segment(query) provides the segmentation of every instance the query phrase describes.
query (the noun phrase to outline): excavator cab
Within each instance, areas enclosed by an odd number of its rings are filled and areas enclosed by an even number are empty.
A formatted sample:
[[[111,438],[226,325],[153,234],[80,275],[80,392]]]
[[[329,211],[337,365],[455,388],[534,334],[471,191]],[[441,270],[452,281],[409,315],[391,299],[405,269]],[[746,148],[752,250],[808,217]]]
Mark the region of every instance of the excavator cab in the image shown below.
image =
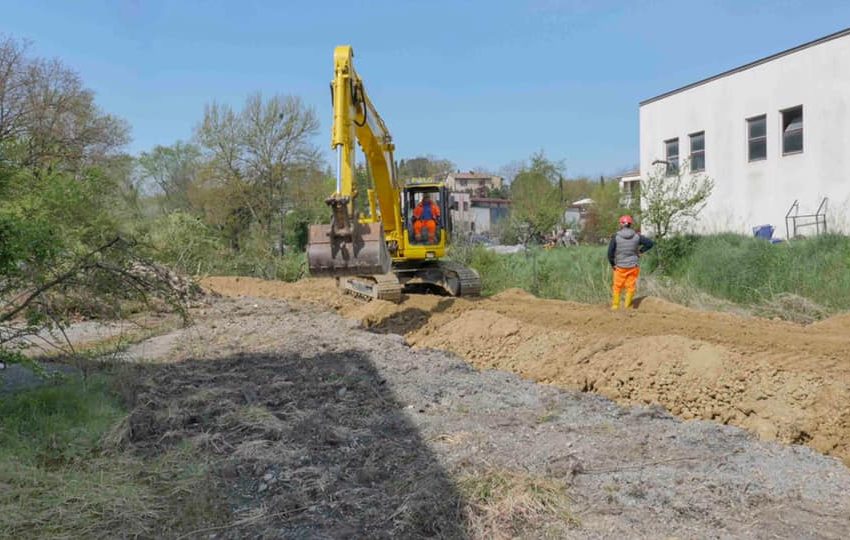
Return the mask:
[[[405,188],[403,205],[404,219],[406,226],[408,244],[413,245],[435,246],[443,243],[443,238],[450,210],[447,197],[443,190],[437,185],[424,185]]]

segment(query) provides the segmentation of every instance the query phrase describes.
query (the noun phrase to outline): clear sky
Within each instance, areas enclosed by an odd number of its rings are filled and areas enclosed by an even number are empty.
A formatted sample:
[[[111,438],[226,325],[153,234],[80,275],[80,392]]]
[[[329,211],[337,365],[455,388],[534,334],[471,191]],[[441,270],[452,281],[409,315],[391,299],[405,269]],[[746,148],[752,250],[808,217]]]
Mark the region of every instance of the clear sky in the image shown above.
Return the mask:
[[[251,92],[296,94],[316,109],[323,124],[316,143],[328,147],[331,111],[328,84],[332,75],[333,46],[350,43],[355,49],[355,63],[375,104],[395,137],[398,158],[427,154],[450,159],[462,169],[496,168],[542,149],[550,158],[566,160],[569,175],[611,173],[638,163],[638,101],[850,26],[850,1],[732,0],[673,1],[537,0],[415,1],[397,0],[229,1],[147,0],[0,0],[0,33],[33,41],[33,54],[59,58],[79,72],[105,110],[129,120],[133,130],[132,153],[190,138],[206,102],[215,99],[238,107]]]

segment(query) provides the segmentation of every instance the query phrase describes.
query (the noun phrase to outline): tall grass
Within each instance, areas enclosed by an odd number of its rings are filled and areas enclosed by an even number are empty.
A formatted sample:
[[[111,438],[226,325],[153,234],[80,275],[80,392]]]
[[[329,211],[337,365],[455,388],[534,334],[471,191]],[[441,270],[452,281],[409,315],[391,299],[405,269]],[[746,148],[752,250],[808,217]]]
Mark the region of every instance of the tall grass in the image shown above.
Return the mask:
[[[781,297],[791,295],[809,300],[832,311],[850,309],[850,237],[838,235],[826,235],[814,238],[777,244],[772,244],[758,239],[727,234],[702,237],[688,237],[671,241],[682,245],[671,254],[666,252],[664,242],[659,247],[659,251],[650,258],[648,268],[654,268],[678,282],[688,284],[714,296],[744,305],[756,305],[772,302]]]
[[[605,248],[592,246],[579,246],[572,248],[547,251],[539,248],[533,248],[526,252],[506,255],[497,254],[482,247],[476,247],[453,252],[453,256],[478,271],[482,279],[482,293],[490,296],[509,288],[520,288],[544,298],[561,299],[592,303],[607,301],[610,294],[610,268],[607,261]]]
[[[748,308],[753,312],[793,318],[817,318],[825,314],[850,309],[850,236],[829,235],[777,244],[739,235],[723,235],[677,237],[660,242],[642,260],[642,279],[655,280],[653,290],[670,300],[688,303],[687,299],[707,296]],[[541,297],[596,303],[608,302],[610,291],[610,271],[604,246],[580,246],[547,251],[535,248],[525,253],[500,255],[480,247],[463,247],[454,250],[451,256],[480,271],[484,295],[495,294],[508,288],[517,287]]]

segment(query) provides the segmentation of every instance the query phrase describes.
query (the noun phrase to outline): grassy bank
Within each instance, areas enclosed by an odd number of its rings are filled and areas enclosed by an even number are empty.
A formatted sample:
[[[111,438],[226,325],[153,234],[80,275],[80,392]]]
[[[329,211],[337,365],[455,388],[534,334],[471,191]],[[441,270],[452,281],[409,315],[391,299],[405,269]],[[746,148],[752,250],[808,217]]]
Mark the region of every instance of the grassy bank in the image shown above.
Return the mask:
[[[541,297],[571,300],[592,303],[607,301],[610,293],[610,272],[604,249],[600,247],[580,246],[568,249],[545,250],[536,248],[524,253],[502,255],[477,247],[454,251],[453,256],[480,272],[484,295],[492,295],[509,288],[521,288]]]
[[[642,291],[688,305],[716,308],[726,305],[745,308],[753,313],[797,320],[812,320],[850,307],[850,237],[831,235],[775,245],[758,239],[727,234],[698,237],[680,237],[661,242],[643,259]],[[521,288],[542,297],[603,304],[609,300],[610,272],[604,246],[581,246],[573,248],[549,250],[533,249],[525,253],[499,255],[480,247],[456,249],[453,256],[479,271],[482,277],[484,294],[494,294],[512,287]]]
[[[119,530],[122,537],[154,537],[192,529],[208,522],[215,512],[205,501],[210,490],[206,468],[189,449],[145,458],[120,449],[116,436],[127,411],[114,389],[116,375],[102,373],[84,380],[76,378],[0,398],[0,538],[84,538],[114,536]]]
[[[850,236],[830,235],[774,245],[757,239],[734,235],[715,235],[703,237],[682,237],[661,245],[656,253],[647,259],[647,269],[657,271],[671,278],[676,282],[689,285],[714,296],[744,305],[756,305],[774,302],[783,297],[794,296],[805,299],[831,311],[847,310],[850,305]]]

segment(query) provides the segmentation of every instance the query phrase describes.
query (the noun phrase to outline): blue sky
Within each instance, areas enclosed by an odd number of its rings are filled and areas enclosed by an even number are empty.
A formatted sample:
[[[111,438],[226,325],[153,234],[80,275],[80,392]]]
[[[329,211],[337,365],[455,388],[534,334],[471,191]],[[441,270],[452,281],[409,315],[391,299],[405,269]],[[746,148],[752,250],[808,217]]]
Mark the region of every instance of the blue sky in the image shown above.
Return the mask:
[[[485,167],[492,170],[542,149],[551,158],[565,160],[569,175],[611,173],[638,163],[638,101],[850,26],[850,1],[620,1],[591,0],[441,1],[272,1],[34,0],[14,2],[0,1],[0,33],[33,41],[32,53],[59,58],[80,73],[104,110],[127,119],[133,128],[132,153],[190,138],[206,103],[214,99],[237,107],[254,91],[299,95],[318,112],[322,125],[315,143],[328,147],[331,111],[328,84],[332,74],[332,51],[336,44],[351,44],[368,92],[395,137],[398,158],[429,154],[450,159],[462,169]]]

